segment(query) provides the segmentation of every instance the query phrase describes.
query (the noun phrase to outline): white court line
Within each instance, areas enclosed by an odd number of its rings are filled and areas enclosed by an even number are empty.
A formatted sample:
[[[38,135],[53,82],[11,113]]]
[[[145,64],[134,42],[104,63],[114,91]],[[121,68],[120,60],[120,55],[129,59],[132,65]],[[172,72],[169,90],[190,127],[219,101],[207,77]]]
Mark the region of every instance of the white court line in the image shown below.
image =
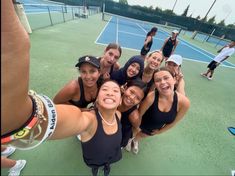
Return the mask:
[[[201,48],[197,47],[197,46],[192,44],[188,44],[188,42],[187,42],[180,37],[177,38],[179,38],[181,42],[179,42],[183,45],[185,45],[194,50],[202,54],[203,55],[204,55],[210,59],[213,60],[213,58],[206,54],[199,50],[203,50],[203,51],[208,53],[214,56],[215,58],[215,55]],[[136,34],[130,32],[120,31],[118,32],[123,33],[124,33],[137,36],[144,37],[145,37],[144,35]],[[228,66],[222,63],[221,67],[222,66],[229,68],[233,68],[234,69],[234,67],[231,67],[234,66],[235,66],[235,65],[227,61],[225,61],[233,66],[229,66]],[[188,60],[196,62],[207,63],[208,65],[208,62],[196,60],[194,59],[189,59],[185,58],[185,60]],[[134,51],[140,51],[140,50],[124,47],[122,47],[122,48]],[[135,24],[140,27],[146,34],[147,32],[147,31],[137,23]],[[104,30],[110,21],[112,19],[110,19],[108,23],[107,23],[105,27],[102,31],[101,33],[103,33]],[[164,41],[164,40],[159,38],[153,37],[158,40]],[[95,42],[95,43],[100,44],[98,43],[97,42],[97,41],[101,34],[100,34]],[[164,29],[163,31],[165,32]],[[197,49],[198,48],[200,49]]]
[[[110,22],[112,18],[111,17],[107,23],[98,36],[95,41],[96,44],[97,42],[97,41],[100,37],[101,35],[104,31]]]
[[[137,23],[136,22],[137,26],[139,26],[147,35],[147,32],[142,26]]]

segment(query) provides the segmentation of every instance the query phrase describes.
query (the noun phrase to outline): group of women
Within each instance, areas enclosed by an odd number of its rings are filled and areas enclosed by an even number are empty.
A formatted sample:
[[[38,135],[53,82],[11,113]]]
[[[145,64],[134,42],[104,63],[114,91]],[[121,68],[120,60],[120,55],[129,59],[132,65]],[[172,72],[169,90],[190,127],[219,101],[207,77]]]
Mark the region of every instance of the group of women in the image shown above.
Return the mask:
[[[76,80],[72,80],[61,89],[55,96],[53,101],[45,95],[40,95],[33,91],[29,91],[29,56],[30,44],[28,35],[22,26],[14,10],[14,7],[11,1],[4,1],[1,6],[2,14],[2,27],[1,31],[2,41],[2,55],[1,59],[3,76],[1,86],[3,94],[2,97],[2,118],[1,141],[2,145],[11,145],[21,149],[30,149],[40,144],[47,139],[60,139],[80,134],[84,161],[91,169],[93,175],[97,175],[99,168],[102,167],[104,171],[104,175],[109,175],[110,171],[110,164],[119,161],[122,157],[121,147],[138,154],[138,143],[141,138],[161,133],[171,128],[180,120],[181,120],[189,108],[190,104],[188,98],[177,90],[178,86],[176,77],[180,73],[172,69],[164,67],[160,68],[163,58],[161,51],[155,51],[151,53],[145,58],[146,64],[140,55],[131,57],[121,69],[117,61],[122,55],[121,46],[114,44],[109,44],[106,48],[102,57],[98,58],[88,55],[79,58],[78,63],[74,66],[78,68],[80,76]],[[17,86],[15,86],[15,80],[17,80]]]

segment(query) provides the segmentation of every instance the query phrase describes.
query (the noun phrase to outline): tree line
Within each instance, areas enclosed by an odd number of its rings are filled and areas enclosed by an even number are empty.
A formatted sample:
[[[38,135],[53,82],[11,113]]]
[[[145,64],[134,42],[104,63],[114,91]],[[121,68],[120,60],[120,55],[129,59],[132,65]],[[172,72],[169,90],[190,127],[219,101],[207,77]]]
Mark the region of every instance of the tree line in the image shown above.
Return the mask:
[[[180,26],[186,29],[191,31],[195,31],[195,30],[210,34],[213,30],[214,31],[213,35],[220,37],[225,36],[226,39],[235,40],[235,25],[233,24],[225,25],[225,18],[216,25],[215,19],[216,15],[208,19],[206,18],[202,18],[199,16],[193,18],[191,13],[189,16],[188,12],[190,5],[188,5],[181,15],[177,15],[171,10],[163,10],[157,6],[155,9],[152,6],[148,7],[144,7],[137,5],[132,6],[128,5],[127,0],[119,0],[119,2],[115,2],[112,0],[98,0],[100,1],[94,0],[54,0],[52,1],[62,2],[68,5],[78,5],[95,6],[99,6],[103,9],[103,3],[105,3],[105,11],[111,13],[128,17],[141,20],[157,23],[163,24],[170,23],[171,25]]]

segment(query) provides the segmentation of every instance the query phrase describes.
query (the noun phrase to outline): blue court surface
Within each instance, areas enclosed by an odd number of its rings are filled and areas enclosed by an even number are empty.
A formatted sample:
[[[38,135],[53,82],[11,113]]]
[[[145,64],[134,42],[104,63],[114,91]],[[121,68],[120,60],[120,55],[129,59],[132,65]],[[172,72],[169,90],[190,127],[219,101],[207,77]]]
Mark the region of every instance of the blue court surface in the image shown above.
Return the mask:
[[[139,51],[142,47],[147,33],[153,26],[149,24],[145,23],[141,23],[141,21],[133,21],[123,18],[114,16],[110,18],[110,19],[98,37],[96,41],[97,44],[107,44],[113,42],[119,43],[123,48]],[[191,44],[185,41],[178,37],[179,43],[175,51],[175,54],[179,54],[186,59],[194,61],[208,63],[216,56],[205,50]],[[171,34],[169,30],[163,28],[156,25],[158,27],[158,31],[154,39],[153,44],[151,50],[156,50],[161,48],[166,38],[170,36]],[[221,65],[226,67],[235,68],[235,65],[225,60]]]

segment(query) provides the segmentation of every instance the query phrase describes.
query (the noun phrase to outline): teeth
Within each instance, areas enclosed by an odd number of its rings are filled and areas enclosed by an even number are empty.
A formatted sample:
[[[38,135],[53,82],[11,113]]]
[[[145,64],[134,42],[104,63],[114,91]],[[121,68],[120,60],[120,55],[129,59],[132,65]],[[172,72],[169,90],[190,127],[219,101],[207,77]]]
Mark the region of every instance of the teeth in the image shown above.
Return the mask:
[[[107,98],[103,100],[105,101],[103,102],[108,103],[114,103],[114,100],[109,98]]]

